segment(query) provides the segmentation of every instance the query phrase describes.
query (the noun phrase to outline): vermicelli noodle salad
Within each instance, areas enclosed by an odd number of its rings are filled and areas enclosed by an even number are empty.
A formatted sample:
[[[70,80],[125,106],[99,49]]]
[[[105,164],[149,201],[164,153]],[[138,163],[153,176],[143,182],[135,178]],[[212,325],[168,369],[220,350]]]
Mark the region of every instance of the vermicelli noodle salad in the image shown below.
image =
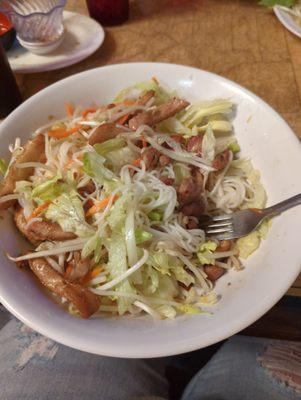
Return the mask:
[[[227,98],[191,103],[166,90],[153,78],[149,81],[124,89],[108,104],[91,106],[87,109],[70,103],[66,104],[67,117],[37,129],[29,141],[23,145],[18,138],[8,147],[12,155],[8,164],[2,159],[0,165],[3,177],[0,189],[0,209],[12,209],[16,226],[31,244],[26,252],[6,255],[21,268],[30,269],[42,284],[73,314],[86,318],[95,315],[137,315],[150,314],[154,319],[173,318],[183,313],[194,314],[203,312],[205,306],[216,304],[219,296],[214,290],[215,282],[230,269],[242,269],[241,259],[246,258],[257,248],[267,229],[265,224],[247,237],[234,241],[218,241],[205,235],[199,224],[201,217],[235,212],[240,209],[253,207],[262,208],[266,202],[266,194],[260,182],[260,177],[249,160],[241,158],[239,144],[235,138],[231,121],[235,106]]]

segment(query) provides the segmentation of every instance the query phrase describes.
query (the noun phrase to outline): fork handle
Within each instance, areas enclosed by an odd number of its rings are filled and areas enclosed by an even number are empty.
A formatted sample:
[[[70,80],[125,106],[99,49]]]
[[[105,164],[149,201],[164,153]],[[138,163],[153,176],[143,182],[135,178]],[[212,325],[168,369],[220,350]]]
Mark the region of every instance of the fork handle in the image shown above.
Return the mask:
[[[277,204],[267,208],[264,211],[265,216],[273,216],[281,213],[291,208],[301,204],[301,194],[298,194]]]

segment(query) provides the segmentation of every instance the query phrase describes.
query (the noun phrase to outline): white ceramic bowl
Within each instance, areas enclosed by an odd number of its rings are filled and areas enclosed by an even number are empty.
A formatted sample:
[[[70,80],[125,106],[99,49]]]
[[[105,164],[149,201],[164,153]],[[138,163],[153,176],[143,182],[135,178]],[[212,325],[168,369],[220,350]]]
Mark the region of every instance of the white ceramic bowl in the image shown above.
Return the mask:
[[[184,316],[171,321],[154,322],[150,319],[108,318],[81,320],[67,314],[49,299],[30,275],[20,271],[0,253],[0,300],[15,316],[37,331],[63,344],[92,353],[120,357],[157,357],[186,352],[213,344],[238,332],[260,317],[279,300],[293,282],[300,270],[301,260],[300,235],[301,217],[301,207],[297,207],[274,220],[270,233],[257,252],[247,261],[245,270],[240,272],[231,271],[218,281],[217,290],[223,298],[214,309],[212,316],[204,315]],[[87,107],[94,101],[98,103],[108,103],[120,89],[139,81],[145,80],[154,75],[171,89],[176,89],[186,98],[191,100],[230,97],[237,105],[237,113],[234,123],[235,131],[241,145],[243,154],[251,158],[255,167],[261,171],[263,182],[267,190],[271,204],[301,192],[301,151],[299,142],[283,119],[263,101],[245,89],[230,81],[210,73],[184,66],[156,63],[131,63],[104,67],[72,76],[45,89],[29,99],[10,115],[0,127],[1,146],[4,150],[16,135],[25,140],[32,130],[46,123],[50,114],[60,118],[64,113],[64,101],[70,101]],[[24,242],[8,215],[0,225],[1,249],[17,255]]]
[[[51,42],[31,42],[23,40],[19,37],[17,36],[18,39],[21,46],[25,48],[33,54],[42,55],[48,54],[52,52],[56,49],[57,49],[64,39],[64,32],[60,37],[55,40]]]

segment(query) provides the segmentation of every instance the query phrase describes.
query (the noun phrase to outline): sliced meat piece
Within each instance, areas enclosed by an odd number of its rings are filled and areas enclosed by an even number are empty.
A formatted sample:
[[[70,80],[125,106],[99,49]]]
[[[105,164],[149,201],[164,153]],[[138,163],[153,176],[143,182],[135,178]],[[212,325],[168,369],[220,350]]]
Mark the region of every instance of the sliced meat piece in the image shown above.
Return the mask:
[[[196,167],[192,167],[191,169],[191,173],[194,180],[194,181],[201,191],[203,190],[204,177],[200,170]]]
[[[84,287],[76,283],[71,283],[51,267],[49,263],[43,258],[29,259],[29,266],[33,272],[44,286],[52,292],[59,296],[64,298],[76,308],[82,318],[88,318],[96,312],[100,305],[99,297]]]
[[[97,143],[101,143],[111,139],[113,139],[119,134],[124,132],[124,129],[116,126],[115,123],[107,123],[100,125],[94,132],[91,136],[88,141],[90,145],[93,145]]]
[[[67,269],[66,270],[66,274],[65,274],[67,279],[72,282],[76,281],[82,278],[87,274],[90,269],[91,265],[91,260],[88,258],[83,259],[81,258],[81,254],[79,251],[75,251],[72,259],[68,265]]]
[[[204,202],[200,199],[198,201],[192,202],[189,204],[184,205],[181,209],[181,211],[184,215],[199,218],[204,214],[205,210],[205,206]]]
[[[96,188],[92,180],[90,180],[86,185],[77,189],[78,193],[82,196],[85,196],[90,194],[94,192]]]
[[[200,187],[197,185],[192,177],[186,177],[188,178],[184,178],[179,187],[177,191],[177,195],[180,206],[182,206],[186,204],[188,204],[199,199],[200,193]]]
[[[28,226],[28,231],[41,241],[47,241],[45,240],[54,241],[64,241],[74,239],[77,237],[73,232],[67,232],[63,231],[59,224],[55,222],[47,221],[36,221]]]
[[[152,90],[147,92],[142,96],[140,96],[136,102],[132,105],[141,106],[145,106],[148,102],[155,94],[156,93]],[[125,117],[121,117],[121,120],[118,122],[122,125],[126,125],[129,120],[141,112],[141,110],[137,110],[133,112],[124,116]]]
[[[11,165],[6,176],[0,185],[0,197],[5,195],[12,194],[15,188],[16,181],[28,179],[34,172],[34,168],[17,168],[17,163],[34,162],[40,162],[44,163],[46,161],[45,154],[45,142],[44,135],[40,134],[26,143],[23,150],[21,154],[17,156],[15,160]],[[9,201],[4,203],[0,203],[0,209],[5,209],[11,206],[15,201]]]
[[[74,233],[70,232],[64,232],[60,226],[56,223],[48,221],[36,221],[29,225],[30,226],[26,228],[27,222],[24,216],[23,209],[19,206],[15,212],[14,217],[16,225],[21,232],[32,244],[36,245],[45,240],[60,241],[70,240],[77,237]]]
[[[173,116],[188,106],[190,104],[185,100],[174,98],[168,102],[153,108],[148,111],[142,112],[136,116],[130,119],[129,124],[130,129],[137,130],[139,126],[143,125],[147,125],[152,126],[164,120]]]
[[[192,218],[189,218],[186,227],[187,225],[187,229],[197,229],[199,228],[199,224],[197,220],[195,218],[191,217]]]
[[[163,167],[170,164],[171,162],[171,158],[166,155],[162,154],[159,157],[159,165]]]
[[[229,251],[231,249],[232,245],[232,240],[221,240],[220,239],[219,244],[216,250],[217,251]]]
[[[225,269],[215,265],[205,265],[204,267],[204,271],[211,282],[215,282],[217,280],[225,273]]]
[[[164,176],[160,176],[160,179],[165,185],[172,186],[174,182],[174,179],[168,177],[163,175]]]
[[[142,158],[145,163],[146,167],[147,170],[156,168],[158,164],[160,155],[159,151],[154,148],[150,147],[149,147],[145,149],[142,154]]]
[[[230,151],[227,149],[221,153],[217,155],[214,159],[212,163],[212,167],[218,170],[220,170],[224,169],[227,165],[230,159]]]
[[[189,138],[187,142],[187,146],[186,147],[188,152],[192,152],[198,154],[196,155],[201,155],[202,151],[202,146],[203,136],[193,136]]]
[[[14,214],[14,218],[16,225],[19,230],[32,244],[37,245],[40,243],[40,240],[32,233],[26,228],[27,221],[26,220],[23,213],[23,209],[20,207],[18,207],[15,212]]]
[[[171,135],[171,138],[176,142],[182,145],[186,144],[185,143],[185,140],[183,136],[179,134],[173,134],[175,135]]]
[[[151,91],[146,92],[144,95],[140,96],[138,100],[137,101],[137,105],[140,105],[145,106],[149,101],[149,100],[155,96],[155,91],[153,90],[149,90]]]

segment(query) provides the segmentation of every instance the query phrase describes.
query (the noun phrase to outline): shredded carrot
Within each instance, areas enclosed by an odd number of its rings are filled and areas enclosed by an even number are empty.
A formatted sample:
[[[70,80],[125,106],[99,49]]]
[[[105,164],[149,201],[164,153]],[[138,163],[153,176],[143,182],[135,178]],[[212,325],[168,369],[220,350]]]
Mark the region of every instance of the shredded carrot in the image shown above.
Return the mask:
[[[147,142],[145,137],[142,133],[141,138],[142,144],[143,148],[144,148],[148,147],[148,142]]]
[[[52,202],[53,201],[47,200],[46,202],[40,205],[31,213],[27,219],[29,221],[34,218],[35,218],[41,214],[45,209],[47,209]]]
[[[100,266],[97,266],[92,269],[94,270],[90,270],[81,280],[81,283],[85,285],[86,284],[93,279],[99,275],[103,270],[104,269]]]
[[[136,101],[129,99],[125,99],[122,104],[125,106],[131,106],[136,104]]]
[[[65,104],[66,113],[69,118],[71,118],[74,114],[74,107],[71,103],[67,102]]]
[[[158,79],[154,76],[150,79],[153,80],[156,84],[160,84],[159,83]]]
[[[116,124],[123,125],[128,121],[129,117],[130,119],[130,114],[127,114],[123,116],[116,121],[118,123]]]
[[[93,113],[98,109],[94,107],[95,108],[89,108],[85,109],[82,113],[82,117],[85,118],[89,113]]]
[[[60,128],[53,130],[48,131],[48,135],[49,137],[53,137],[58,139],[62,139],[67,137],[77,132],[79,132],[77,131],[83,127],[79,125],[75,125],[74,127],[68,130],[64,128]]]
[[[65,273],[66,275],[70,275],[71,274],[73,270],[73,266],[70,264],[68,264],[66,268]]]
[[[140,157],[138,158],[132,162],[132,165],[138,167],[139,167],[142,160],[142,158]]]
[[[86,217],[89,217],[105,208],[109,202],[111,198],[111,196],[106,198],[105,198],[101,201],[95,204],[90,208],[88,210],[86,214]],[[115,194],[113,197],[113,202],[115,202],[118,198],[117,194],[116,196]]]

